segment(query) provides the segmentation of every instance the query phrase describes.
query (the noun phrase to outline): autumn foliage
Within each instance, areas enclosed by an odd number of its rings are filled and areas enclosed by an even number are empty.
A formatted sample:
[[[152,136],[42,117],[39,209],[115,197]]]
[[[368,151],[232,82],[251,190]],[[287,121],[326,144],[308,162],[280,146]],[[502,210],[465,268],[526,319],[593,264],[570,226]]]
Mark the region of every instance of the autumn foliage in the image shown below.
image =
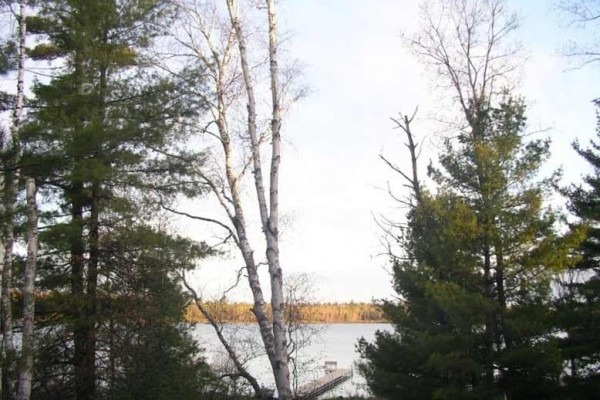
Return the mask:
[[[286,308],[286,314],[289,319],[300,320],[309,323],[368,323],[385,322],[385,318],[382,312],[376,305],[369,303],[359,303],[352,302],[348,303],[307,303]],[[205,306],[217,320],[223,322],[246,323],[252,323],[256,321],[252,311],[252,305],[248,303],[232,302],[206,302]],[[195,304],[191,304],[186,307],[184,314],[186,322],[200,323],[207,322],[200,312]]]

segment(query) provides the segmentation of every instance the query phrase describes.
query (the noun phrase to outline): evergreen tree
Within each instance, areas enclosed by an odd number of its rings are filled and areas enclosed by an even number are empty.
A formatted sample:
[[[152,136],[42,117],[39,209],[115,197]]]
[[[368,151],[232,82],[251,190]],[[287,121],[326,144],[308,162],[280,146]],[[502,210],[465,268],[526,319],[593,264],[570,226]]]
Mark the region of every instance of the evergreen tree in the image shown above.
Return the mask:
[[[105,341],[113,343],[107,351],[108,359],[104,364],[110,367],[104,376],[111,376],[109,398],[178,399],[196,399],[202,395],[212,376],[202,359],[198,358],[198,348],[195,342],[191,341],[188,332],[190,326],[181,324],[184,308],[189,302],[189,298],[183,295],[178,277],[179,272],[193,267],[197,259],[205,257],[210,251],[187,240],[167,235],[145,227],[117,231],[106,246],[110,250],[115,279],[105,284],[106,292],[114,295],[102,301],[108,317]],[[133,259],[136,267],[131,269]]]
[[[198,346],[189,335],[189,325],[181,324],[184,308],[190,301],[182,292],[178,272],[193,267],[198,259],[209,253],[208,249],[191,244],[188,240],[170,236],[158,230],[137,224],[128,227],[129,221],[103,237],[104,269],[111,269],[98,286],[98,301],[99,317],[96,332],[98,343],[96,350],[97,376],[101,381],[96,394],[96,399],[197,399],[203,396],[212,380],[212,374],[200,354]],[[70,368],[63,365],[69,363],[70,351],[69,328],[62,319],[45,326],[53,333],[45,335],[39,355],[40,361],[36,371],[37,383],[33,398],[46,399],[74,398],[74,387],[69,381]],[[69,296],[58,292],[41,304],[46,307],[41,313],[56,312],[57,306],[70,307],[60,296]]]
[[[395,332],[378,332],[375,343],[360,342],[360,349],[364,362],[359,366],[374,393],[389,398],[425,399],[440,398],[478,398],[483,372],[483,359],[481,327],[485,321],[485,309],[488,303],[478,290],[479,285],[477,273],[472,269],[476,260],[470,247],[476,236],[476,223],[473,213],[461,200],[449,193],[440,193],[436,197],[424,191],[418,205],[409,214],[409,229],[402,238],[402,245],[406,251],[405,260],[397,259],[394,264],[394,287],[402,300],[400,304],[390,301],[383,302],[382,310],[394,326]]]
[[[10,37],[0,41],[0,76],[4,76],[11,72],[15,69],[17,56],[16,57],[17,48],[15,42]],[[13,101],[13,96],[2,90],[0,92],[0,112],[4,112],[10,108]],[[2,131],[2,149],[4,149],[5,134]]]
[[[561,287],[561,295],[557,301],[557,316],[561,334],[561,352],[566,364],[566,373],[564,398],[575,399],[592,398],[600,392],[600,229],[599,225],[600,219],[600,145],[593,141],[588,148],[582,148],[577,142],[574,149],[593,167],[593,173],[584,178],[586,187],[578,187],[570,189],[570,209],[580,220],[579,226],[585,226],[586,238],[579,250],[580,260],[568,274]],[[600,118],[598,116],[597,135],[600,135]],[[596,105],[600,108],[600,102],[596,100]]]
[[[160,28],[172,15],[170,2],[159,0],[117,0],[111,1],[53,0],[41,3],[37,16],[28,19],[28,32],[38,36],[38,44],[29,53],[35,60],[52,62],[58,74],[48,82],[37,81],[33,89],[35,101],[23,134],[25,148],[24,169],[38,180],[41,192],[46,200],[43,206],[46,227],[42,233],[42,287],[53,293],[41,307],[42,313],[50,314],[45,329],[57,331],[57,335],[48,335],[43,351],[34,390],[38,398],[98,399],[116,388],[116,378],[110,380],[106,374],[128,371],[140,378],[140,371],[126,366],[126,359],[112,362],[113,368],[104,368],[106,354],[115,354],[118,348],[105,347],[106,339],[118,333],[106,329],[114,310],[103,304],[129,298],[138,288],[132,281],[120,280],[124,286],[112,285],[129,268],[133,268],[131,279],[159,279],[165,286],[157,287],[156,282],[146,281],[159,305],[148,302],[136,321],[151,320],[153,313],[161,316],[157,337],[168,331],[173,340],[163,344],[165,353],[174,355],[173,363],[181,368],[189,361],[191,369],[204,365],[195,363],[190,342],[175,324],[174,309],[157,307],[162,303],[181,308],[173,269],[156,268],[156,254],[145,263],[139,262],[139,254],[122,248],[125,266],[117,268],[109,248],[109,238],[146,229],[150,245],[138,238],[132,249],[155,245],[147,223],[156,213],[158,204],[147,200],[194,192],[189,172],[203,159],[199,154],[168,157],[187,134],[181,122],[202,109],[200,97],[191,90],[202,86],[188,74],[168,79],[157,72],[147,50],[161,33]],[[148,331],[153,325],[143,325],[128,343],[134,348],[151,335]],[[119,332],[126,330],[127,313],[122,311]],[[155,370],[144,370],[146,380],[150,381]],[[132,354],[121,346],[119,354]],[[167,241],[165,245],[175,245],[177,241]],[[107,389],[102,382],[112,382]],[[152,268],[152,273],[141,271]]]
[[[409,216],[408,227],[401,239],[407,260],[394,262],[394,282],[402,303],[384,302],[383,309],[394,324],[396,333],[379,333],[374,344],[361,341],[360,348],[364,361],[361,367],[374,393],[397,398],[484,399],[500,398],[519,399],[554,397],[559,384],[561,366],[550,316],[551,282],[554,276],[568,266],[568,255],[577,235],[561,237],[554,231],[558,215],[542,206],[545,198],[551,189],[555,179],[536,181],[535,177],[548,154],[548,142],[543,140],[524,141],[525,107],[521,101],[506,98],[499,104],[471,101],[472,124],[461,132],[456,140],[447,140],[439,168],[430,168],[430,175],[438,185],[434,195],[424,190]]]

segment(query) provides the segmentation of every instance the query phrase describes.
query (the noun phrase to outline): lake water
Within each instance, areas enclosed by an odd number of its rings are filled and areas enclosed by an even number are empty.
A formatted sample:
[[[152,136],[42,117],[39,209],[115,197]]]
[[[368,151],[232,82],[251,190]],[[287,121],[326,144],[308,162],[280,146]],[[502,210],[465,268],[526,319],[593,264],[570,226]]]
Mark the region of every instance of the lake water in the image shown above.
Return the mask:
[[[324,375],[323,366],[325,361],[336,361],[339,368],[354,368],[354,363],[360,358],[355,347],[361,336],[372,342],[377,330],[392,330],[391,326],[387,324],[317,324],[307,326],[308,332],[299,332],[296,337],[301,341],[303,336],[312,338],[309,343],[302,348],[294,355],[299,364],[296,383],[298,386]],[[246,361],[248,370],[252,373],[263,386],[275,388],[274,382],[266,356],[260,353],[261,344],[259,340],[258,329],[256,325],[230,324],[225,327],[225,334],[236,347],[238,351]],[[212,327],[207,324],[196,324],[193,329],[194,338],[205,348],[205,355],[209,363],[217,368],[226,370],[231,367]],[[327,393],[324,397],[359,395],[364,395],[368,394],[364,380],[358,373],[354,373],[353,377],[348,381]]]

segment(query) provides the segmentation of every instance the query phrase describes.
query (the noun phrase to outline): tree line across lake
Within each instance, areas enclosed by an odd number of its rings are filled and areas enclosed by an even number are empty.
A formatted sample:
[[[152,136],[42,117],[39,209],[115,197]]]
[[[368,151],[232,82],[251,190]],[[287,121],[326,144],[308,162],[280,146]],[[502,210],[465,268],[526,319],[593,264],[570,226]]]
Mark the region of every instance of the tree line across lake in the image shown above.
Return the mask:
[[[370,303],[350,302],[352,303],[308,303],[296,305],[292,307],[288,307],[288,319],[293,319],[305,323],[321,323],[325,324],[338,323],[377,323],[386,322],[386,318],[382,310],[374,304]],[[212,302],[208,302],[204,305],[210,313],[221,322],[228,323],[255,323],[256,320],[251,310],[253,306],[249,303],[240,303],[236,302],[230,303]],[[191,304],[185,308],[184,315],[185,322],[200,323],[204,323],[208,322],[206,318],[200,312],[195,304]]]

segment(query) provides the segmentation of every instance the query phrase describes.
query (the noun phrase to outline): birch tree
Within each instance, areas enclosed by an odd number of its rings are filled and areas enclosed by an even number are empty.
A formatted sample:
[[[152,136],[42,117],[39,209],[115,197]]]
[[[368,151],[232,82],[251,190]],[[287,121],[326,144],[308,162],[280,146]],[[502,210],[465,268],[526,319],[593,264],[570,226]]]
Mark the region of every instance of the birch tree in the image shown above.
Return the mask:
[[[26,40],[26,0],[20,0],[16,3],[8,3],[17,22],[17,87],[12,117],[12,129],[5,141],[6,148],[4,169],[3,206],[4,213],[2,235],[3,258],[2,271],[2,313],[4,354],[7,361],[5,370],[6,398],[12,398],[16,395],[19,400],[29,399],[31,391],[31,383],[33,367],[33,358],[34,338],[33,334],[35,297],[34,290],[35,274],[37,258],[37,227],[38,221],[35,194],[35,179],[26,176],[27,242],[27,257],[24,274],[24,282],[22,290],[23,304],[23,333],[21,337],[21,358],[18,364],[18,382],[12,372],[13,364],[17,359],[12,331],[13,327],[11,298],[13,259],[15,236],[15,221],[17,210],[17,195],[20,183],[22,150],[20,133],[23,120]],[[18,11],[11,9],[15,4]]]
[[[38,244],[38,219],[36,197],[36,184],[34,178],[28,177],[26,181],[27,227],[27,252],[22,293],[23,299],[23,325],[20,367],[19,365],[17,400],[28,400],[31,395],[34,361],[34,351],[35,345],[34,330],[35,320],[34,316],[35,306],[35,284]]]
[[[281,155],[282,93],[284,85],[281,81],[277,52],[278,48],[277,22],[274,0],[267,0],[259,9],[266,12],[267,31],[268,45],[266,56],[257,56],[256,49],[259,40],[249,33],[246,14],[237,0],[226,0],[226,14],[220,4],[177,1],[185,16],[185,20],[177,39],[209,76],[214,95],[210,104],[211,119],[202,132],[217,140],[219,159],[215,160],[216,170],[204,174],[205,183],[210,189],[226,215],[225,221],[198,215],[190,217],[216,224],[225,230],[227,236],[231,238],[240,252],[253,298],[252,310],[258,324],[262,341],[272,369],[277,390],[281,399],[291,398],[284,310],[283,276],[279,252],[279,175]],[[259,266],[263,262],[254,254],[259,242],[251,239],[249,219],[250,209],[243,194],[243,180],[251,172],[258,218],[263,235],[262,244],[266,249],[265,256],[270,284],[270,304],[274,321],[269,321],[267,314],[267,300],[259,275]],[[263,126],[258,103],[270,97],[267,125]],[[264,65],[268,65],[266,96],[258,75]],[[270,140],[268,173],[262,158],[262,148]],[[236,116],[242,113],[246,122],[241,126],[236,126]]]
[[[24,48],[25,22],[23,18],[24,2],[19,2],[20,13],[13,12],[12,8],[13,4],[9,4],[11,11],[16,15],[19,28],[18,40],[19,44],[17,74],[17,93],[12,114],[12,128],[6,138],[3,139],[4,149],[4,163],[2,195],[2,245],[3,249],[1,289],[0,301],[2,306],[2,329],[4,364],[3,378],[6,383],[7,397],[12,398],[15,393],[15,380],[12,374],[16,356],[13,335],[12,307],[10,293],[12,286],[12,281],[14,238],[14,226],[19,176],[19,170],[18,166],[20,153],[19,132],[23,108],[24,60]]]
[[[36,183],[34,177],[26,177],[25,187],[26,191],[27,237],[27,251],[22,291],[23,305],[23,329],[21,337],[21,358],[18,369],[17,400],[28,400],[31,394],[33,371],[35,338],[34,340],[35,310],[35,286],[38,244],[38,216],[36,200]],[[18,19],[19,31],[18,69],[17,90],[17,100],[13,125],[14,131],[13,141],[20,141],[19,132],[22,122],[22,114],[24,103],[24,80],[25,74],[26,28],[25,0],[19,0],[19,15]],[[21,155],[17,153],[17,164]],[[5,264],[6,269],[11,267]],[[17,180],[14,185],[18,185]]]

